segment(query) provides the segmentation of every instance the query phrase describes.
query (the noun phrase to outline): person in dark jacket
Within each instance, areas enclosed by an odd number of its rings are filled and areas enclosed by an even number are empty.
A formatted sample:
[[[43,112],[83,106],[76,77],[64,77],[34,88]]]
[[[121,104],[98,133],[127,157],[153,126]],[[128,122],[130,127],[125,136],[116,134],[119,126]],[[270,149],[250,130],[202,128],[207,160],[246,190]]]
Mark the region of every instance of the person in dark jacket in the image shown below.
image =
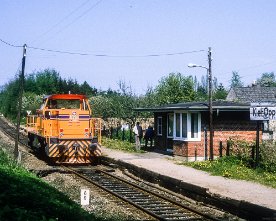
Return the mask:
[[[148,142],[149,140],[150,142],[150,147],[152,148],[153,139],[154,135],[153,127],[149,126],[145,133],[144,137],[145,141],[145,148],[147,148]]]

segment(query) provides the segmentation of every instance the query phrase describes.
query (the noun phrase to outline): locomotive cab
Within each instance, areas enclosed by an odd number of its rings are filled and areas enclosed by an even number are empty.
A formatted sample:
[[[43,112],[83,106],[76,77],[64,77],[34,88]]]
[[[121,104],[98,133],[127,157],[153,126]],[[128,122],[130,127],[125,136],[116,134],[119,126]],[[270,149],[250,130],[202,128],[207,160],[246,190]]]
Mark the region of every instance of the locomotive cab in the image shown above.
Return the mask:
[[[101,142],[101,119],[97,118],[92,118],[92,112],[87,97],[83,95],[63,94],[57,94],[44,97],[42,106],[37,111],[36,115],[31,115],[27,116],[27,126],[29,142],[29,145],[33,146],[34,141],[36,138],[40,145],[39,144],[41,150],[45,151],[46,155],[56,162],[69,163],[87,163],[94,162],[101,154],[100,144]]]

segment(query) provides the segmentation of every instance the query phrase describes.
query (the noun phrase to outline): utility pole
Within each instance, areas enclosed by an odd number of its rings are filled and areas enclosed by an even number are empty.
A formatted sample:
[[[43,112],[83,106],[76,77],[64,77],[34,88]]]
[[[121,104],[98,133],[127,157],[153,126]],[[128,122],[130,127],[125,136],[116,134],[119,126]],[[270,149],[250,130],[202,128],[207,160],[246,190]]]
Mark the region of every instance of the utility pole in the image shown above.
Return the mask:
[[[208,65],[209,63],[208,73],[209,91],[209,123],[210,141],[210,148],[209,146],[210,154],[210,160],[213,160],[213,115],[212,98],[212,75],[211,64],[212,60],[211,53],[211,47],[209,47],[208,54]]]
[[[20,123],[22,104],[22,100],[24,85],[24,75],[25,69],[26,51],[27,46],[28,45],[24,44],[23,49],[22,67],[21,73],[19,77],[19,89],[18,106],[17,120],[16,135],[15,145],[14,152],[14,156],[16,160],[18,157],[18,149],[19,135]]]

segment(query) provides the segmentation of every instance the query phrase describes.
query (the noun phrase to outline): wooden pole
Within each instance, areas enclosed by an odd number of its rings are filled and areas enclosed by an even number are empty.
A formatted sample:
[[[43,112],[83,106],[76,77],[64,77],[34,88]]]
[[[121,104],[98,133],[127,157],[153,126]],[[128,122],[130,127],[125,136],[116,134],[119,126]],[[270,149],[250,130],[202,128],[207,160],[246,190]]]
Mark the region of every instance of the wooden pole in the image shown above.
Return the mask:
[[[22,106],[22,99],[24,87],[24,76],[25,68],[26,54],[26,50],[27,46],[28,45],[24,44],[23,49],[22,67],[22,68],[19,80],[19,91],[18,104],[17,121],[16,132],[16,136],[14,152],[14,158],[17,159],[18,157],[18,150],[19,136],[20,122]]]

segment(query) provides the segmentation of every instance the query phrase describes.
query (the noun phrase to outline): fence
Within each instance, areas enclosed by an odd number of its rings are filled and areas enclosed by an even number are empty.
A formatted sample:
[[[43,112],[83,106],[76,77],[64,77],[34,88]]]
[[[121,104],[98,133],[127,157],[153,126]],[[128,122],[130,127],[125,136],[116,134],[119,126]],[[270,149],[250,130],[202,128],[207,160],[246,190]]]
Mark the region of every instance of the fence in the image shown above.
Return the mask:
[[[132,128],[130,127],[127,129],[123,128],[125,127],[120,126],[113,128],[115,127],[111,127],[107,129],[106,128],[104,125],[102,132],[102,135],[111,139],[116,139],[124,141],[129,141],[127,142],[134,143],[135,141],[135,136],[133,132],[132,133]]]

